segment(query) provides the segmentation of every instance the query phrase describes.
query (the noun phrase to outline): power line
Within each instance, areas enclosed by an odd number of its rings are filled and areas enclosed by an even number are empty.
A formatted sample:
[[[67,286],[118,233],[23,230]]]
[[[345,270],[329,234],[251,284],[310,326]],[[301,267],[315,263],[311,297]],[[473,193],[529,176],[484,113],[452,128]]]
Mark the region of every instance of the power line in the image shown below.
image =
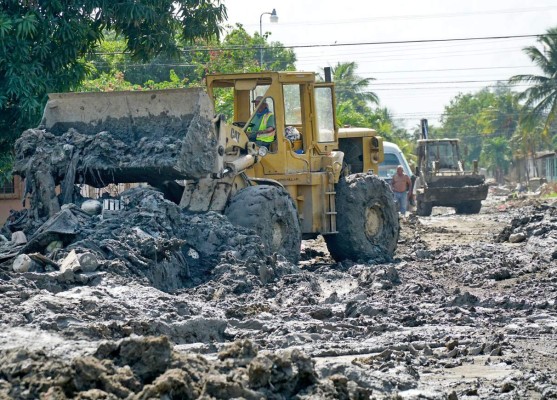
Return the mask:
[[[510,35],[498,36],[474,37],[455,38],[435,39],[402,40],[392,41],[359,42],[345,43],[318,44],[298,45],[273,45],[271,49],[284,49],[307,48],[332,48],[339,47],[362,46],[388,45],[403,44],[437,43],[454,42],[462,42],[484,40],[499,40],[512,39],[533,38],[551,35],[546,33],[544,34]],[[217,47],[202,46],[194,48],[183,48],[181,52],[198,52],[240,50],[251,50],[268,49],[263,46],[231,46]],[[128,54],[124,51],[118,52],[94,52],[93,55],[105,55]]]
[[[434,81],[412,82],[378,82],[374,81],[370,82],[369,86],[388,85],[414,85],[435,84],[439,84],[462,83],[484,83],[499,82],[503,82],[508,83],[508,80],[496,79],[490,80],[464,80],[442,81]],[[353,86],[338,84],[335,88],[350,88]]]
[[[435,72],[458,71],[480,70],[503,69],[528,68],[538,68],[534,65],[527,66],[505,66],[483,67],[479,67],[457,68],[433,69],[408,70],[384,71],[360,72],[358,74],[388,74],[395,73],[418,72]]]
[[[447,86],[445,87],[423,87],[401,88],[377,88],[377,91],[404,91],[427,90],[441,90],[460,89],[471,90],[475,87],[457,86]],[[478,88],[480,89],[487,88],[496,88],[498,85],[484,85]],[[525,84],[523,85],[513,85],[513,87],[528,87],[530,86]]]
[[[476,37],[455,38],[437,39],[426,39],[410,40],[388,41],[366,42],[341,43],[323,44],[295,45],[281,45],[273,46],[273,48],[287,48],[291,49],[298,48],[320,48],[333,47],[356,46],[388,45],[401,44],[435,43],[454,42],[460,42],[482,40],[494,40],[541,37],[541,34],[531,35],[514,35],[498,36]],[[239,49],[259,49],[259,47],[232,46],[221,48],[222,50]],[[201,48],[196,50],[192,49],[191,51],[215,51],[220,50],[219,48]],[[182,51],[190,51],[190,50],[185,49]],[[550,35],[546,33],[545,36]]]

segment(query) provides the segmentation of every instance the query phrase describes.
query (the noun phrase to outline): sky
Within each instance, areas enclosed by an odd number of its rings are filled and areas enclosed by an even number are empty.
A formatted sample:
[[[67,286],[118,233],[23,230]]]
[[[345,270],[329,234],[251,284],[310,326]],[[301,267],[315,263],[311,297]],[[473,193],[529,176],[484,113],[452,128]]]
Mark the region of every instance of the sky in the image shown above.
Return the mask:
[[[228,11],[228,24],[241,23],[250,34],[260,31],[260,19],[262,31],[270,33],[269,40],[280,42],[286,46],[295,46],[297,70],[320,72],[323,67],[334,66],[338,63],[355,61],[358,65],[357,74],[364,78],[375,78],[369,89],[379,95],[381,107],[387,107],[402,126],[411,129],[418,126],[421,118],[427,118],[431,125],[436,125],[446,106],[458,93],[472,93],[518,74],[536,74],[540,72],[521,49],[536,44],[536,37],[431,42],[435,40],[534,35],[544,34],[549,28],[557,26],[557,0],[466,0],[382,0],[322,0],[318,1],[300,0],[271,0],[263,3],[244,0],[222,0]],[[269,14],[275,8],[279,23],[271,23]]]

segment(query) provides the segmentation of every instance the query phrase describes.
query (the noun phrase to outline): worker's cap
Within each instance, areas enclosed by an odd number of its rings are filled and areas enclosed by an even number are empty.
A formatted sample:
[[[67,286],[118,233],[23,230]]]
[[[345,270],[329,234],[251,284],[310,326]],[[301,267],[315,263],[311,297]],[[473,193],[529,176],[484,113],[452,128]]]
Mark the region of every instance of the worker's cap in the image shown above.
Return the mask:
[[[258,96],[251,102],[254,103],[259,103],[263,100],[263,96]]]

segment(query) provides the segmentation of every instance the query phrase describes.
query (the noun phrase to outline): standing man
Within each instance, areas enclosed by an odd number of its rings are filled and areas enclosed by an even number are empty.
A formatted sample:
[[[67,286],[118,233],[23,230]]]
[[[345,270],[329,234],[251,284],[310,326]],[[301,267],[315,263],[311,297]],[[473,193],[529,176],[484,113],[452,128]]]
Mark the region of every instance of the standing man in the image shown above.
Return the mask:
[[[410,177],[404,173],[403,167],[400,164],[397,168],[396,173],[393,177],[391,182],[391,186],[395,196],[395,199],[399,206],[400,213],[404,216],[406,215],[408,194],[412,187],[412,185]]]
[[[250,141],[255,141],[258,146],[264,146],[269,148],[270,144],[275,140],[276,126],[274,114],[269,109],[267,104],[262,96],[258,96],[252,101],[255,105],[256,109],[256,113],[251,122],[253,127],[248,128],[248,133]]]

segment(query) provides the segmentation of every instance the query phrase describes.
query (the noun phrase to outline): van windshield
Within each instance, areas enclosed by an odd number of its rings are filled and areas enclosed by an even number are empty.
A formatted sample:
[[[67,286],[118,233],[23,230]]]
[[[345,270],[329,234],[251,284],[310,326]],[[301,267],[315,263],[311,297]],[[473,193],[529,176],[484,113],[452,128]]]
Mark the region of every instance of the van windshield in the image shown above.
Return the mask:
[[[384,178],[390,178],[396,173],[396,169],[401,163],[395,154],[389,153],[384,153],[384,161],[379,165],[379,169],[378,173],[379,177]]]

